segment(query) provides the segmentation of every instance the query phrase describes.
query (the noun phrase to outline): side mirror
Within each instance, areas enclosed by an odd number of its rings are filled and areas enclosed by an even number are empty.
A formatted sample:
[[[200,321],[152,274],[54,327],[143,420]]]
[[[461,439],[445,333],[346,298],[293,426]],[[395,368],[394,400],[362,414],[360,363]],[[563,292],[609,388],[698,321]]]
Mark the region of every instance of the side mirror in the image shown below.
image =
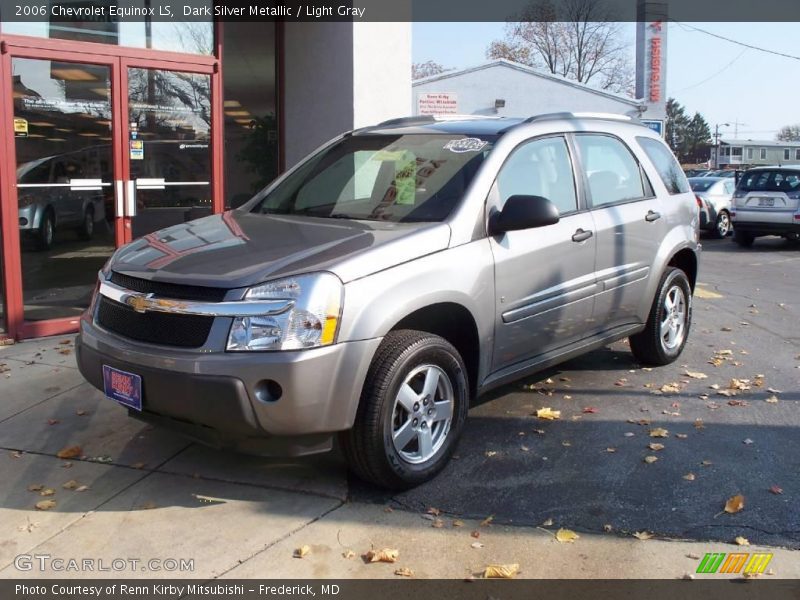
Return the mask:
[[[493,214],[490,219],[489,228],[491,235],[496,235],[511,231],[535,228],[554,224],[558,222],[560,218],[558,209],[549,199],[539,196],[515,195],[508,198],[502,210]]]

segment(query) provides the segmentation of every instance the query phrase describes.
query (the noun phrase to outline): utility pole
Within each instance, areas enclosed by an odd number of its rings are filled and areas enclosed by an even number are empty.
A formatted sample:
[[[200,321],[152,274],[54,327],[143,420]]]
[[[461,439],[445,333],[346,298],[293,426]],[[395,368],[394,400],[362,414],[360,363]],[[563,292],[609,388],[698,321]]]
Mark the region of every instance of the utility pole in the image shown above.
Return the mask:
[[[738,125],[747,126],[749,125],[747,123],[739,122],[738,119],[734,121],[734,139],[738,139]]]
[[[723,123],[721,124],[716,124],[714,136],[715,140],[715,153],[714,168],[719,169],[720,143],[720,137],[719,128],[722,126],[730,127],[730,123]]]

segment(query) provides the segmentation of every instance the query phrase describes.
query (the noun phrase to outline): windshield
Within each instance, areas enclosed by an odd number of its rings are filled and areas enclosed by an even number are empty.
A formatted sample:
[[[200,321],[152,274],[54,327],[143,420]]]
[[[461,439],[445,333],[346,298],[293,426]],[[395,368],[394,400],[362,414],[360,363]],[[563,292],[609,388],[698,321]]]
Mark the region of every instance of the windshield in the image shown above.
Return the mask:
[[[319,217],[398,222],[439,221],[446,218],[457,205],[492,146],[493,139],[479,139],[462,135],[440,134],[373,135],[349,136],[315,155],[270,192],[258,195],[250,209],[254,213],[300,215]]]
[[[707,191],[711,187],[716,183],[716,180],[710,180],[706,178],[690,178],[689,181],[692,191],[699,192]]]
[[[800,191],[800,171],[776,170],[760,170],[747,172],[743,175],[739,183],[738,189],[745,192],[756,191],[789,192]]]

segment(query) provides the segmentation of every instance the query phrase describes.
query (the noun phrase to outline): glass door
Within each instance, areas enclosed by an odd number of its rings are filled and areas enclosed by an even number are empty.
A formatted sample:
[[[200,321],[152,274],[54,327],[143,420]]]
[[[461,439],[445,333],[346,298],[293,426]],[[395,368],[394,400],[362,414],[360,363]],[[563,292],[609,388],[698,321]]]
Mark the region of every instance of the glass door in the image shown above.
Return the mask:
[[[127,98],[124,109],[127,139],[124,153],[126,188],[126,215],[130,220],[127,232],[132,240],[166,227],[212,214],[211,103],[211,73],[181,71],[125,64],[123,69]]]
[[[26,322],[78,317],[88,304],[100,269],[116,247],[115,219],[117,215],[113,143],[112,66],[13,56],[11,63],[13,102],[13,125],[23,316]]]

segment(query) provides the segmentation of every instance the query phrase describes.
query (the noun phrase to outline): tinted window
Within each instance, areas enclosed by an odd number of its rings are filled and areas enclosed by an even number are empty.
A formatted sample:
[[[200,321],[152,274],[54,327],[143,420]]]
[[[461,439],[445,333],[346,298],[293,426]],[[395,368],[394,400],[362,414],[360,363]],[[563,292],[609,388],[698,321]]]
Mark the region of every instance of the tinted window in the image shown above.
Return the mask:
[[[618,139],[601,135],[577,135],[576,139],[580,152],[583,165],[587,176],[592,206],[599,206],[641,198],[645,195],[640,171],[638,163],[626,146]]]
[[[689,179],[689,183],[692,191],[699,192],[703,192],[708,190],[712,186],[714,182],[706,178],[693,178]]]
[[[645,152],[652,162],[665,186],[670,194],[675,194],[687,192],[690,188],[684,174],[681,169],[679,164],[672,153],[666,145],[659,141],[651,138],[637,137],[637,140]],[[701,189],[695,188],[693,184],[691,189],[698,191],[704,191],[706,188]],[[741,154],[741,148],[738,149]]]
[[[747,192],[752,191],[800,191],[800,171],[776,170],[759,170],[745,172],[741,178],[738,187],[739,190]]]
[[[260,193],[247,208],[254,212],[272,214],[286,214],[399,222],[440,221],[447,217],[462,198],[472,179],[492,146],[491,141],[450,134],[413,134],[409,135],[366,135],[350,136],[314,155],[279,185],[267,193]]]
[[[545,197],[555,204],[561,214],[567,213],[577,209],[576,191],[570,158],[565,139],[558,137],[537,140],[523,144],[514,151],[500,170],[496,181],[503,205],[511,195],[529,195]]]

